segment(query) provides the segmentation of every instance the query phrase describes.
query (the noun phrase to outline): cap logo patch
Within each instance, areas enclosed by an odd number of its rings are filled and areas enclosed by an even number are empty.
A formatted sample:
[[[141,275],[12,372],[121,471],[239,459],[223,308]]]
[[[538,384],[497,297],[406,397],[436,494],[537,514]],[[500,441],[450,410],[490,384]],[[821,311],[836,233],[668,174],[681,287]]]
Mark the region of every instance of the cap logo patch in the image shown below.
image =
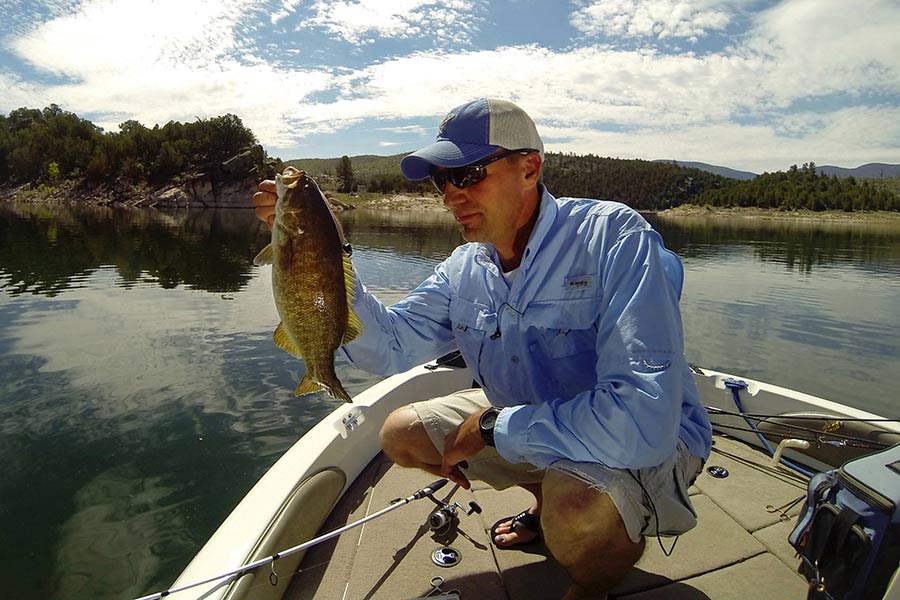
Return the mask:
[[[458,115],[450,113],[442,121],[439,126],[439,135],[443,136],[445,126],[453,119]]]

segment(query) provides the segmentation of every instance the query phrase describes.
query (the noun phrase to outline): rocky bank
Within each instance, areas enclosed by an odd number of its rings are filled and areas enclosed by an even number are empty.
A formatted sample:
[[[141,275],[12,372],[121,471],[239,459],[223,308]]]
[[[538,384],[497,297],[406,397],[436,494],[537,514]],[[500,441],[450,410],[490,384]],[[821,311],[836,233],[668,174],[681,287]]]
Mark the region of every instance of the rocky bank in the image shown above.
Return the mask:
[[[67,180],[54,185],[42,184],[28,184],[0,189],[0,200],[72,202],[93,205],[106,205],[115,204],[140,207],[237,207],[246,208],[259,180],[275,177],[274,162],[266,158],[263,148],[257,144],[224,161],[207,164],[202,171],[183,174],[171,180],[154,182],[121,177],[109,182],[92,184],[84,180]]]

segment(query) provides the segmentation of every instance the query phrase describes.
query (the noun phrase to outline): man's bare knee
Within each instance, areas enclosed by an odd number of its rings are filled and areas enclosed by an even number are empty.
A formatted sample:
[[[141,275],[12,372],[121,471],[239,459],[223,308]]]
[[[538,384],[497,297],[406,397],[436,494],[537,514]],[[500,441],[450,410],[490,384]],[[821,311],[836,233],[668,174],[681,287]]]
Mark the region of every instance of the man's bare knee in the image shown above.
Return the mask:
[[[589,589],[609,590],[641,556],[645,545],[643,540],[637,543],[631,542],[623,521],[609,495],[576,478],[552,469],[547,472],[544,482],[544,508],[542,514],[542,525],[547,546],[557,560],[577,583]]]
[[[407,405],[393,411],[386,419],[380,432],[381,446],[386,455],[398,465],[406,467],[420,467],[424,464],[441,464],[440,456],[430,439],[417,413],[411,406]]]

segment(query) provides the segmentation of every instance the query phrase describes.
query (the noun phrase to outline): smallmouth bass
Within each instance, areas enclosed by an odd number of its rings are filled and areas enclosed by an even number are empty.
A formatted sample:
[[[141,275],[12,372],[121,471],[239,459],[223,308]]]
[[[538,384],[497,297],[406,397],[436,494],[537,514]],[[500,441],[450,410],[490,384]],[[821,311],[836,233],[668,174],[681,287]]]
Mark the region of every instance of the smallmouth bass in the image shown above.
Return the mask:
[[[334,372],[335,352],[342,345],[358,337],[363,331],[362,324],[352,309],[355,280],[344,235],[324,196],[314,181],[301,171],[288,167],[283,174],[276,175],[277,202],[271,242],[254,259],[255,265],[271,264],[274,300],[281,320],[273,336],[276,345],[291,354],[304,360],[307,370],[295,391],[296,396],[324,389],[333,397],[349,402],[353,402]]]

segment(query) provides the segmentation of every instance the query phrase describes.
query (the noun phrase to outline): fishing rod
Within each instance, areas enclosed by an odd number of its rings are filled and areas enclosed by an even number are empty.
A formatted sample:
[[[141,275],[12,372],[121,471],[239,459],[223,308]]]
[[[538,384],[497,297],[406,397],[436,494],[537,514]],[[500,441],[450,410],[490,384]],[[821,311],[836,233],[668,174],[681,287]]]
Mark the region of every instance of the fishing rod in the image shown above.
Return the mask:
[[[288,549],[220,574],[201,580],[138,598],[135,600],[158,600],[173,594],[235,576],[241,576],[261,566],[273,563],[277,559],[291,555],[338,536],[349,530],[380,517],[415,500],[429,498],[448,483],[448,479],[440,479],[418,490],[408,497],[394,499],[388,506],[381,510],[333,531]]]
[[[873,423],[878,422],[895,423],[900,422],[896,419],[882,418],[878,419],[846,418],[835,415],[795,415],[750,413],[729,411],[715,407],[705,406],[709,414],[739,417],[767,423],[773,430],[769,433],[776,434],[780,433],[773,428],[778,427],[789,432],[798,431],[813,434],[813,438],[792,437],[822,444],[833,445],[844,445],[853,447],[878,449],[888,447],[892,445],[853,435],[838,433],[832,430],[815,429],[792,423],[787,423],[767,420],[778,418],[788,418],[794,421],[815,421],[838,425],[852,422]],[[717,424],[717,427],[743,431],[756,432],[756,429],[747,429],[729,425]],[[825,441],[828,437],[839,441],[838,443]]]

